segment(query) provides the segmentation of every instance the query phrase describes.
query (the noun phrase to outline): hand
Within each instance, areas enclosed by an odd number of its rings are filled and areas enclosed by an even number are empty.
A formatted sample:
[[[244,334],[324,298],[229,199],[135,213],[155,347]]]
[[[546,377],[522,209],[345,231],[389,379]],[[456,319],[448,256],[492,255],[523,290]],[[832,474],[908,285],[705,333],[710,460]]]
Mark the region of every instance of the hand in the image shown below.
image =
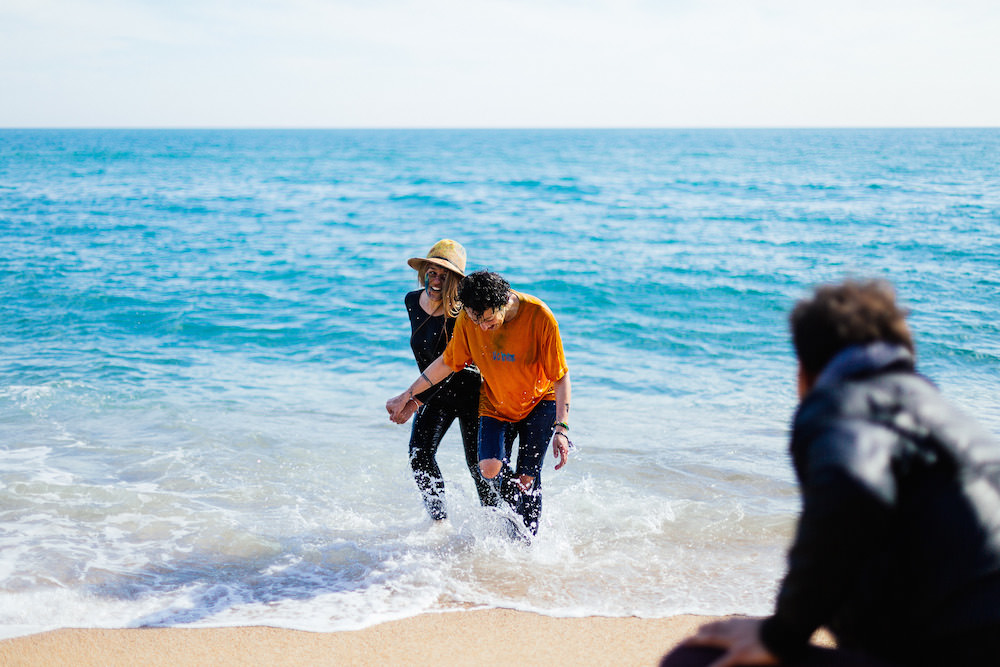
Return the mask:
[[[405,392],[397,396],[388,400],[386,404],[386,409],[390,416],[390,420],[398,424],[404,424],[414,414],[419,407],[417,401],[410,398],[409,392]]]
[[[396,423],[402,424],[408,421],[414,413],[415,414],[421,406],[421,404],[415,400],[409,400],[404,405],[401,412],[397,413],[396,418]]]
[[[552,441],[553,449],[553,456],[559,456],[559,461],[555,466],[555,470],[559,470],[568,462],[569,454],[569,445],[568,436],[563,432],[556,431],[553,435]]]
[[[763,619],[740,617],[709,623],[702,626],[696,634],[684,641],[684,645],[709,646],[723,649],[727,652],[708,667],[734,667],[738,665],[779,665],[777,658],[766,649],[760,639],[760,626]]]

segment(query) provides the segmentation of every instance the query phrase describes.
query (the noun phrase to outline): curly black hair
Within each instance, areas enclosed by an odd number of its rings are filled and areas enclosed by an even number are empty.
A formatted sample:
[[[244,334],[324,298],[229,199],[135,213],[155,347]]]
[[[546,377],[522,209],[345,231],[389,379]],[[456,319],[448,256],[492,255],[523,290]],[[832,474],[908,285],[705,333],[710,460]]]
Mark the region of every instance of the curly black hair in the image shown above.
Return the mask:
[[[464,308],[467,308],[478,317],[483,315],[487,310],[501,308],[507,303],[510,291],[510,284],[499,274],[483,270],[479,270],[468,275],[462,279],[458,289],[458,298]]]
[[[789,318],[794,348],[802,368],[811,375],[817,375],[838,352],[850,346],[881,341],[903,345],[913,353],[914,341],[905,320],[906,311],[897,305],[893,288],[888,282],[877,280],[860,281],[848,280],[840,284],[824,285],[817,288],[811,298],[800,300],[793,309]]]

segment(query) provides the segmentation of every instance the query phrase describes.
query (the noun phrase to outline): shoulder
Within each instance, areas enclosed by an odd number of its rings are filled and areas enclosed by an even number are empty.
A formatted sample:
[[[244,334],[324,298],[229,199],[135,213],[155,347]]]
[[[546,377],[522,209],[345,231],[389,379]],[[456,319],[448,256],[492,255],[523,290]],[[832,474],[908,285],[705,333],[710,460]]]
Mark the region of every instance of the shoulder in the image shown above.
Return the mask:
[[[514,294],[519,298],[521,311],[530,314],[540,315],[551,322],[555,323],[555,317],[550,308],[540,299],[532,295],[514,290]]]
[[[407,293],[404,297],[404,303],[408,308],[412,308],[418,304],[420,295],[422,292],[422,290],[415,290]]]
[[[801,403],[796,414],[796,422],[805,424],[833,419],[875,419],[921,404],[935,403],[943,401],[937,389],[928,381],[921,376],[910,372],[888,372],[862,378],[846,380],[813,390]]]
[[[476,328],[468,317],[463,308],[455,318],[449,318],[448,322],[451,327],[455,335],[463,334],[463,336],[466,332],[475,330]]]
[[[541,307],[547,309],[546,304],[539,298],[533,295],[515,290],[512,290],[515,295],[520,301],[522,304],[534,307]]]
[[[797,411],[791,439],[791,454],[796,474],[805,493],[810,489],[839,489],[838,493],[851,489],[861,489],[885,503],[892,503],[895,496],[895,486],[892,463],[898,442],[896,434],[872,418],[871,414],[855,412],[848,409],[850,402],[845,394],[827,389],[820,393],[809,395]]]
[[[916,436],[917,432],[926,430],[921,414],[929,405],[943,406],[943,401],[933,385],[914,373],[886,373],[866,378],[848,380],[814,390],[802,401],[795,414],[792,439],[792,453],[797,469],[804,474],[815,473],[820,469],[834,467],[852,471],[852,476],[865,478],[870,486],[878,486],[878,480],[884,477],[891,461],[898,453],[901,437]]]

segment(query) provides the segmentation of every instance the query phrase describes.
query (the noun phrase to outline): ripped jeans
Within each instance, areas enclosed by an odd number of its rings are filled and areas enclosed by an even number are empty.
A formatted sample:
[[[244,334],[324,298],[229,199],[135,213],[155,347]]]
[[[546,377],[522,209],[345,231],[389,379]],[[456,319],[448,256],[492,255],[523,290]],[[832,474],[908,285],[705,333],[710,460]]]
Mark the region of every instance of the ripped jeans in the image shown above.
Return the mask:
[[[479,460],[497,459],[503,462],[501,472],[492,482],[503,500],[507,502],[522,519],[526,527],[533,535],[537,533],[542,504],[541,481],[541,469],[553,433],[556,411],[555,400],[543,400],[523,419],[516,422],[507,422],[484,416],[479,420],[478,452]],[[532,488],[523,491],[516,482],[521,475],[533,477]],[[515,438],[519,440],[516,469],[512,470],[509,465]]]

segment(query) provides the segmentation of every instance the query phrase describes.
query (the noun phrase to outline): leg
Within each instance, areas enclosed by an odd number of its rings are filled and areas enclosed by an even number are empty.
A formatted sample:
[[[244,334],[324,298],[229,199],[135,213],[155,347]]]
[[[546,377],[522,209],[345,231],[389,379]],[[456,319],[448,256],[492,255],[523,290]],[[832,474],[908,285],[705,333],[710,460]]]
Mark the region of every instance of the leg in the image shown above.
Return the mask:
[[[526,526],[533,535],[537,535],[542,508],[541,475],[540,471],[532,482],[532,486],[525,490],[522,488],[521,498],[522,496],[520,513]],[[524,484],[519,479],[519,484]]]
[[[517,512],[520,504],[520,492],[517,485],[513,483],[512,476],[508,463],[516,431],[513,424],[489,417],[481,417],[479,423],[478,453],[480,470],[490,488],[490,498],[487,504],[491,506],[498,506],[503,502],[509,505]],[[511,529],[512,538],[518,533],[512,524]]]
[[[914,656],[909,662],[915,665],[929,666],[952,665],[989,665],[996,664],[1000,651],[1000,624],[994,622],[982,627],[957,633],[945,639],[934,642],[931,646],[918,647],[919,654]]]
[[[478,446],[478,456],[479,468],[483,477],[489,480],[497,478],[506,464],[508,457],[505,447],[509,423],[490,417],[483,416],[479,421]]]
[[[433,520],[444,520],[447,516],[444,501],[444,481],[439,467],[436,462],[436,453],[442,438],[448,429],[454,417],[448,412],[432,405],[424,405],[415,416],[409,444],[409,458],[415,481],[420,491],[427,512]]]
[[[840,649],[833,649],[810,646],[802,657],[787,663],[781,663],[790,667],[895,667],[890,664],[867,655]],[[660,663],[660,667],[707,667],[720,658],[725,652],[718,648],[698,646],[679,646],[664,657]],[[965,663],[946,663],[935,664],[967,664]]]
[[[725,653],[720,649],[697,646],[680,646],[664,656],[660,663],[660,667],[707,667],[721,657]]]
[[[494,504],[493,500],[494,494],[489,484],[480,472],[478,461],[478,441],[479,425],[478,408],[471,413],[464,413],[459,416],[459,421],[463,443],[466,463],[475,486],[481,505],[486,506]]]
[[[542,465],[551,440],[556,412],[554,401],[541,401],[525,419],[518,423],[518,431],[520,442],[515,480],[521,490],[522,499],[519,511],[528,530],[533,534],[537,535],[542,506],[541,475]]]

